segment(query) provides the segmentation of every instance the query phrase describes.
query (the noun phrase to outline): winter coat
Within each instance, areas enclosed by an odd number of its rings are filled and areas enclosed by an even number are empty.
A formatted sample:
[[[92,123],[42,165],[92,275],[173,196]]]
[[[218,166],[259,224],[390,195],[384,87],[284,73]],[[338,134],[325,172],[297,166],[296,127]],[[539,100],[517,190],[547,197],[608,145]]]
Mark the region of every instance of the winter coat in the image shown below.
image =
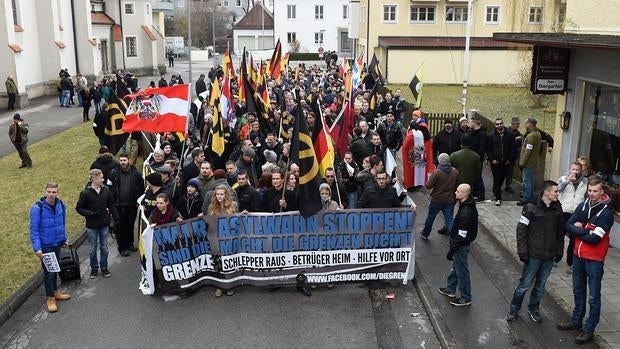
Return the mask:
[[[506,161],[512,161],[513,159],[514,148],[515,144],[514,135],[506,130],[501,134],[494,130],[488,135],[487,152],[487,157],[489,162],[496,161],[503,165]]]
[[[563,211],[563,212],[572,214],[579,203],[583,202],[586,196],[587,192],[587,178],[582,176],[579,181],[577,187],[567,179],[569,178],[566,175],[559,178],[558,183],[558,189],[560,193],[559,198]]]
[[[478,231],[478,212],[473,197],[469,197],[466,201],[460,203],[459,208],[455,217],[449,239],[451,249],[456,250],[461,246],[470,245],[470,243],[476,239]]]
[[[196,195],[191,197],[187,194],[178,198],[175,204],[175,207],[183,218],[184,219],[188,219],[196,217],[202,212],[203,198],[201,194],[197,191]]]
[[[359,189],[359,184],[356,177],[359,172],[359,167],[355,161],[352,161],[350,165],[353,169],[353,174],[350,175],[347,168],[347,164],[343,161],[338,165],[338,173],[337,173],[339,184],[345,188],[346,192],[350,193],[353,192],[357,192]]]
[[[395,122],[390,125],[384,122],[379,125],[376,131],[380,137],[382,144],[390,149],[396,150],[398,151],[402,147],[404,139],[402,129],[399,124]]]
[[[480,129],[470,131],[471,143],[470,149],[477,153],[480,157],[480,161],[484,161],[485,154],[487,151],[487,146],[488,140],[486,130],[487,129],[483,127],[478,128]]]
[[[398,197],[394,188],[388,185],[382,189],[377,184],[373,188],[364,191],[358,201],[357,208],[383,208],[400,207],[401,203]]]
[[[432,202],[443,204],[454,204],[455,200],[455,193],[458,183],[459,171],[455,168],[449,165],[446,166],[440,165],[431,175],[428,181],[425,185],[427,189],[432,189],[430,196]]]
[[[611,200],[607,194],[602,194],[600,201],[591,206],[589,198],[579,204],[567,222],[565,228],[569,235],[575,237],[575,243],[573,253],[580,258],[593,261],[604,262],[609,246],[611,229],[614,223],[613,213]],[[573,224],[576,222],[582,223],[583,227],[578,227]]]
[[[455,152],[461,149],[460,141],[461,137],[461,133],[455,129],[450,134],[443,130],[436,134],[433,143],[433,162],[437,165],[437,158],[439,154],[444,153],[450,155]]]
[[[349,148],[353,156],[354,160],[361,169],[363,163],[363,159],[368,155],[368,153],[364,139],[359,136],[350,142]]]
[[[538,165],[538,160],[541,149],[541,137],[540,132],[536,129],[535,129],[525,135],[521,149],[519,160],[519,166],[527,168],[534,168]]]
[[[450,155],[450,161],[451,165],[459,171],[459,184],[466,183],[473,187],[474,184],[481,170],[480,165],[481,167],[480,157],[473,151],[467,147],[462,147],[464,148]]]
[[[115,160],[114,156],[110,153],[104,153],[102,154],[98,154],[95,161],[91,164],[90,169],[98,169],[102,171],[104,179],[104,183],[106,183],[109,177],[112,170],[118,166],[118,162]]]
[[[237,197],[239,201],[239,213],[245,210],[249,212],[260,212],[261,208],[260,202],[259,195],[255,188],[250,185],[244,186],[238,186],[236,190]]]
[[[144,180],[136,168],[131,164],[127,173],[123,172],[120,167],[114,168],[111,172],[108,180],[110,184],[110,188],[114,197],[114,201],[117,206],[137,206],[137,200],[144,192]]]
[[[33,205],[30,211],[30,236],[34,253],[39,251],[43,248],[54,247],[63,245],[67,241],[66,230],[66,206],[60,199],[56,199],[54,207],[50,206],[44,198],[42,198]]]
[[[78,213],[86,218],[86,228],[93,228],[95,229],[102,228],[110,224],[110,215],[112,214],[115,221],[118,221],[118,215],[114,203],[113,196],[109,188],[103,185],[98,193],[89,185],[81,191],[76,206],[76,210]]]
[[[14,122],[9,126],[9,133],[10,140],[14,143],[16,143],[18,135],[19,137],[19,143],[22,144],[26,144],[28,141],[28,131],[29,133],[28,125],[26,122],[22,122],[22,125],[19,125]]]
[[[517,243],[517,253],[520,258],[526,258],[533,257],[545,260],[550,260],[557,256],[562,256],[565,231],[561,204],[557,201],[552,203],[547,207],[540,195],[536,203],[537,204],[529,203],[524,206],[516,229]]]

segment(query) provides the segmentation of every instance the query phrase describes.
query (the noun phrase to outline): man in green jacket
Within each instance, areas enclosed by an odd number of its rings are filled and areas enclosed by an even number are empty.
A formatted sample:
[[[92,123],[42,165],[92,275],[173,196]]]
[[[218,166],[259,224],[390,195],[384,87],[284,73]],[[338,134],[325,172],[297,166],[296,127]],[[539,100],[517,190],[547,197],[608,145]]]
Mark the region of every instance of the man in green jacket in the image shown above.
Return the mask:
[[[458,184],[466,183],[473,187],[479,174],[481,164],[479,155],[474,151],[470,149],[471,143],[471,139],[469,135],[465,134],[460,138],[461,149],[455,152],[450,155],[450,163],[456,170],[457,168],[459,174],[458,179]]]
[[[523,185],[523,199],[517,203],[518,206],[522,206],[533,201],[534,197],[534,172],[537,166],[541,147],[541,135],[536,126],[537,120],[533,118],[528,118],[525,123],[526,132],[524,138],[521,148],[519,159],[519,165],[522,169]]]
[[[22,162],[21,166],[19,168],[32,168],[32,161],[27,151],[28,133],[28,124],[21,118],[20,114],[14,114],[14,122],[10,125],[9,130],[9,136],[11,141],[15,147]]]
[[[15,104],[17,92],[18,92],[16,84],[12,76],[10,75],[6,78],[5,84],[6,90],[8,97],[8,111],[15,110]]]

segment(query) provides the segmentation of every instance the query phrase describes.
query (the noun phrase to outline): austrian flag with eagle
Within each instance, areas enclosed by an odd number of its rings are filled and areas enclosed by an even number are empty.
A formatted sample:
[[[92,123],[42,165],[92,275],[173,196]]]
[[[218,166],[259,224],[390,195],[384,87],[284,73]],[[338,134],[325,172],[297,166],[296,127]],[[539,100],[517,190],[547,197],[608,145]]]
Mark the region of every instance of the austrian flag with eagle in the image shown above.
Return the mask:
[[[123,131],[128,132],[140,131],[151,132],[185,132],[187,125],[187,117],[189,110],[191,84],[182,84],[169,87],[155,88],[148,88],[129,96],[133,99],[127,109],[126,118],[123,124]]]

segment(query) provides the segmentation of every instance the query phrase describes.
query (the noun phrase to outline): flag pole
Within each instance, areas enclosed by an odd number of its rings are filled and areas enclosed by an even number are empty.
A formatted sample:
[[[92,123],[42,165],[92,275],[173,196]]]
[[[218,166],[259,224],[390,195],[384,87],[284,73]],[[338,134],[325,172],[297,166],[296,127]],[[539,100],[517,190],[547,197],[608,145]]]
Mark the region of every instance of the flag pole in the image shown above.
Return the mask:
[[[191,2],[186,2],[187,7],[188,27],[188,55],[189,63],[188,61],[189,75],[189,82],[193,81],[192,78],[192,60],[191,49],[192,45],[191,28]]]

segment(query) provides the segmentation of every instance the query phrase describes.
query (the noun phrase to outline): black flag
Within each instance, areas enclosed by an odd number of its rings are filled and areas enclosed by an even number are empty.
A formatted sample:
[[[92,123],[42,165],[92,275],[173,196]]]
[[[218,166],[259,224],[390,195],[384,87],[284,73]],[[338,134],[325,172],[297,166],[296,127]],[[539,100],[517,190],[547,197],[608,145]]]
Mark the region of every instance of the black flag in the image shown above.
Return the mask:
[[[117,154],[118,152],[126,141],[129,134],[123,131],[122,128],[125,117],[127,106],[123,99],[119,98],[113,91],[108,102],[108,118],[104,132],[104,142],[108,147],[112,154]]]
[[[319,170],[319,165],[315,153],[305,117],[303,116],[302,107],[298,104],[291,144],[291,160],[298,165],[300,169],[299,176],[299,190],[298,188],[299,209],[302,216],[306,218],[315,214],[322,209],[322,206],[319,188],[321,181]]]
[[[373,56],[371,61],[368,67],[368,74],[371,74],[372,77],[379,81],[382,86],[384,85],[384,81],[378,60],[375,54],[373,52]]]

